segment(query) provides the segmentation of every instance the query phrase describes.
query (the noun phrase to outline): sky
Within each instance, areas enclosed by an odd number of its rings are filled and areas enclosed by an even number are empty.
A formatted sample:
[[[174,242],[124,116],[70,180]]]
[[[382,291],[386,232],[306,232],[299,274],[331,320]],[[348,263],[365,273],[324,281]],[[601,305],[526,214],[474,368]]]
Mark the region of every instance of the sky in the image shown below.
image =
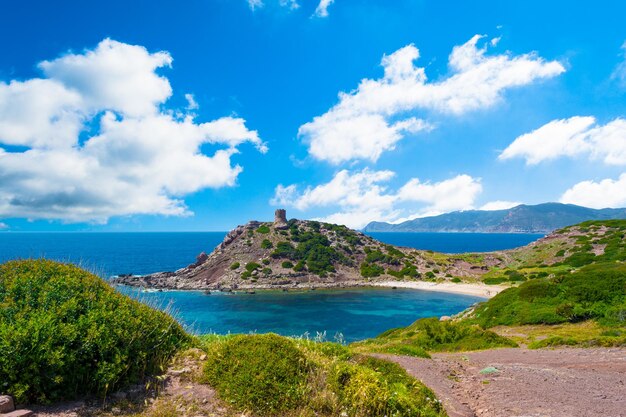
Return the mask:
[[[540,1],[314,0],[62,1],[0,1],[0,231],[224,231],[253,219],[271,221],[275,208],[287,208],[288,217],[318,219],[360,228],[372,221],[394,222],[459,210],[494,209],[556,201],[597,208],[626,207],[626,2]]]

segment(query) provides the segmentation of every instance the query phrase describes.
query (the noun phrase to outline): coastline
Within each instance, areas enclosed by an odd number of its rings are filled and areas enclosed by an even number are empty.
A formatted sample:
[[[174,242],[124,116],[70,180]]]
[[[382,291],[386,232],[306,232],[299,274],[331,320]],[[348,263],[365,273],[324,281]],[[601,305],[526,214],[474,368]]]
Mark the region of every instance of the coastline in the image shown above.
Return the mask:
[[[301,283],[296,285],[290,284],[260,284],[237,285],[233,287],[198,287],[194,288],[176,287],[154,287],[117,282],[113,284],[150,292],[173,291],[187,291],[237,293],[253,293],[257,291],[304,291],[325,290],[375,287],[413,289],[418,290],[475,296],[488,299],[510,287],[498,285],[489,285],[473,283],[430,282],[426,281],[394,281],[390,280],[380,281],[369,281],[365,282],[356,280],[343,282],[329,283]]]
[[[491,285],[472,283],[429,282],[425,281],[385,281],[381,282],[374,282],[370,283],[371,286],[384,287],[391,287],[415,289],[419,290],[450,293],[469,295],[481,297],[488,299],[496,295],[509,287],[498,285]]]

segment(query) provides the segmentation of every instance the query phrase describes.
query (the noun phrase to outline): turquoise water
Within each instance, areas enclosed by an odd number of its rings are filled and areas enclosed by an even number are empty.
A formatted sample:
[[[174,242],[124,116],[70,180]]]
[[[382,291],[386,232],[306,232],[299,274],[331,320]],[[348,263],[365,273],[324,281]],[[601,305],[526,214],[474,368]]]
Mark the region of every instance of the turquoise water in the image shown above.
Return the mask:
[[[195,291],[142,292],[126,287],[118,287],[122,291],[154,306],[165,308],[171,306],[177,319],[193,332],[225,334],[229,333],[272,332],[289,336],[301,336],[307,333],[313,338],[317,333],[325,333],[328,340],[334,340],[338,333],[348,342],[373,337],[391,328],[409,325],[419,318],[454,314],[483,299],[478,297],[405,289],[346,289],[291,292],[259,291],[255,294],[231,294],[214,292],[209,295]]]
[[[330,341],[339,332],[348,341],[372,337],[390,328],[408,325],[418,318],[455,314],[481,299],[475,297],[413,290],[361,289],[301,292],[258,292],[254,294],[204,294],[200,292],[163,292],[143,293],[127,288],[118,287],[121,291],[160,308],[172,307],[177,317],[186,327],[198,333],[214,332],[223,333],[274,332],[285,335],[301,335],[307,332],[313,336],[318,332],[325,332]],[[146,274],[158,271],[173,271],[194,262],[196,255],[202,251],[210,252],[224,237],[224,232],[176,233],[32,233],[0,232],[0,262],[18,258],[45,257],[61,261],[76,263],[95,271],[103,277],[121,274]],[[516,247],[536,239],[541,235],[447,233],[443,234],[423,233],[372,233],[373,236],[385,242],[404,246],[445,252],[484,251]]]

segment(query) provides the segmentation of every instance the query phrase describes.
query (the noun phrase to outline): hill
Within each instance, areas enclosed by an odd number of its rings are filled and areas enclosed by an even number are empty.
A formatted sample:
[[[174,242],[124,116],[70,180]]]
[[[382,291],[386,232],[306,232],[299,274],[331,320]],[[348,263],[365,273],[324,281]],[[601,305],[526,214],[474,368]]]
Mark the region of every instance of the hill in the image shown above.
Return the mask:
[[[431,217],[418,218],[397,224],[393,224],[381,222],[371,222],[363,230],[367,232],[464,232],[499,233],[548,233],[559,228],[591,220],[604,220],[626,218],[626,208],[610,209],[593,209],[569,204],[553,203],[534,205],[519,205],[510,209],[493,211],[475,210],[459,211]]]
[[[124,276],[115,278],[114,283],[150,288],[212,290],[244,290],[282,288],[303,288],[371,285],[381,281],[483,282],[487,284],[513,284],[571,266],[592,262],[595,256],[603,255],[607,249],[609,238],[618,233],[623,222],[617,221],[598,222],[590,226],[573,226],[559,230],[524,247],[505,251],[469,254],[445,254],[384,244],[362,233],[335,224],[293,219],[288,221],[280,216],[273,222],[250,222],[231,231],[211,254],[200,253],[195,263],[174,272],[162,272],[144,276]]]

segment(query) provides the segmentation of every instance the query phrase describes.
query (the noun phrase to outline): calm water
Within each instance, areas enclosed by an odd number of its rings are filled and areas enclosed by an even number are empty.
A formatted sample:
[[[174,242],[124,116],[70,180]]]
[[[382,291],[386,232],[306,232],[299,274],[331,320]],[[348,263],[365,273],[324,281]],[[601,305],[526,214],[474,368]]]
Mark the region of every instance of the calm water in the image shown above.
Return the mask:
[[[485,233],[405,233],[401,232],[385,233],[373,233],[367,233],[376,239],[389,244],[447,253],[482,252],[510,249],[523,246],[544,236],[543,234]]]
[[[172,307],[177,318],[191,330],[200,333],[274,332],[285,335],[301,335],[305,333],[325,332],[331,341],[336,333],[341,333],[349,341],[372,337],[392,327],[406,326],[418,318],[455,314],[481,299],[475,297],[413,290],[367,289],[300,292],[259,292],[255,295],[190,292],[139,292],[126,287],[120,290],[160,308]],[[223,232],[173,233],[30,233],[0,232],[0,262],[18,258],[44,257],[67,262],[73,262],[93,270],[106,277],[121,274],[146,274],[158,271],[173,271],[194,262],[196,255],[202,251],[210,252],[225,237]],[[371,233],[374,237],[391,244],[445,252],[484,251],[517,247],[536,239],[541,235],[452,233]]]
[[[160,307],[172,305],[175,317],[189,329],[197,333],[213,332],[223,334],[229,333],[272,332],[289,336],[299,336],[308,332],[312,337],[318,332],[326,332],[327,339],[332,340],[337,333],[341,333],[347,342],[373,337],[390,328],[408,325],[419,318],[454,314],[483,299],[478,297],[402,289],[372,289],[322,290],[285,293],[270,291],[253,294],[232,294],[177,291],[159,292],[143,292],[123,286],[120,290],[150,304]]]

